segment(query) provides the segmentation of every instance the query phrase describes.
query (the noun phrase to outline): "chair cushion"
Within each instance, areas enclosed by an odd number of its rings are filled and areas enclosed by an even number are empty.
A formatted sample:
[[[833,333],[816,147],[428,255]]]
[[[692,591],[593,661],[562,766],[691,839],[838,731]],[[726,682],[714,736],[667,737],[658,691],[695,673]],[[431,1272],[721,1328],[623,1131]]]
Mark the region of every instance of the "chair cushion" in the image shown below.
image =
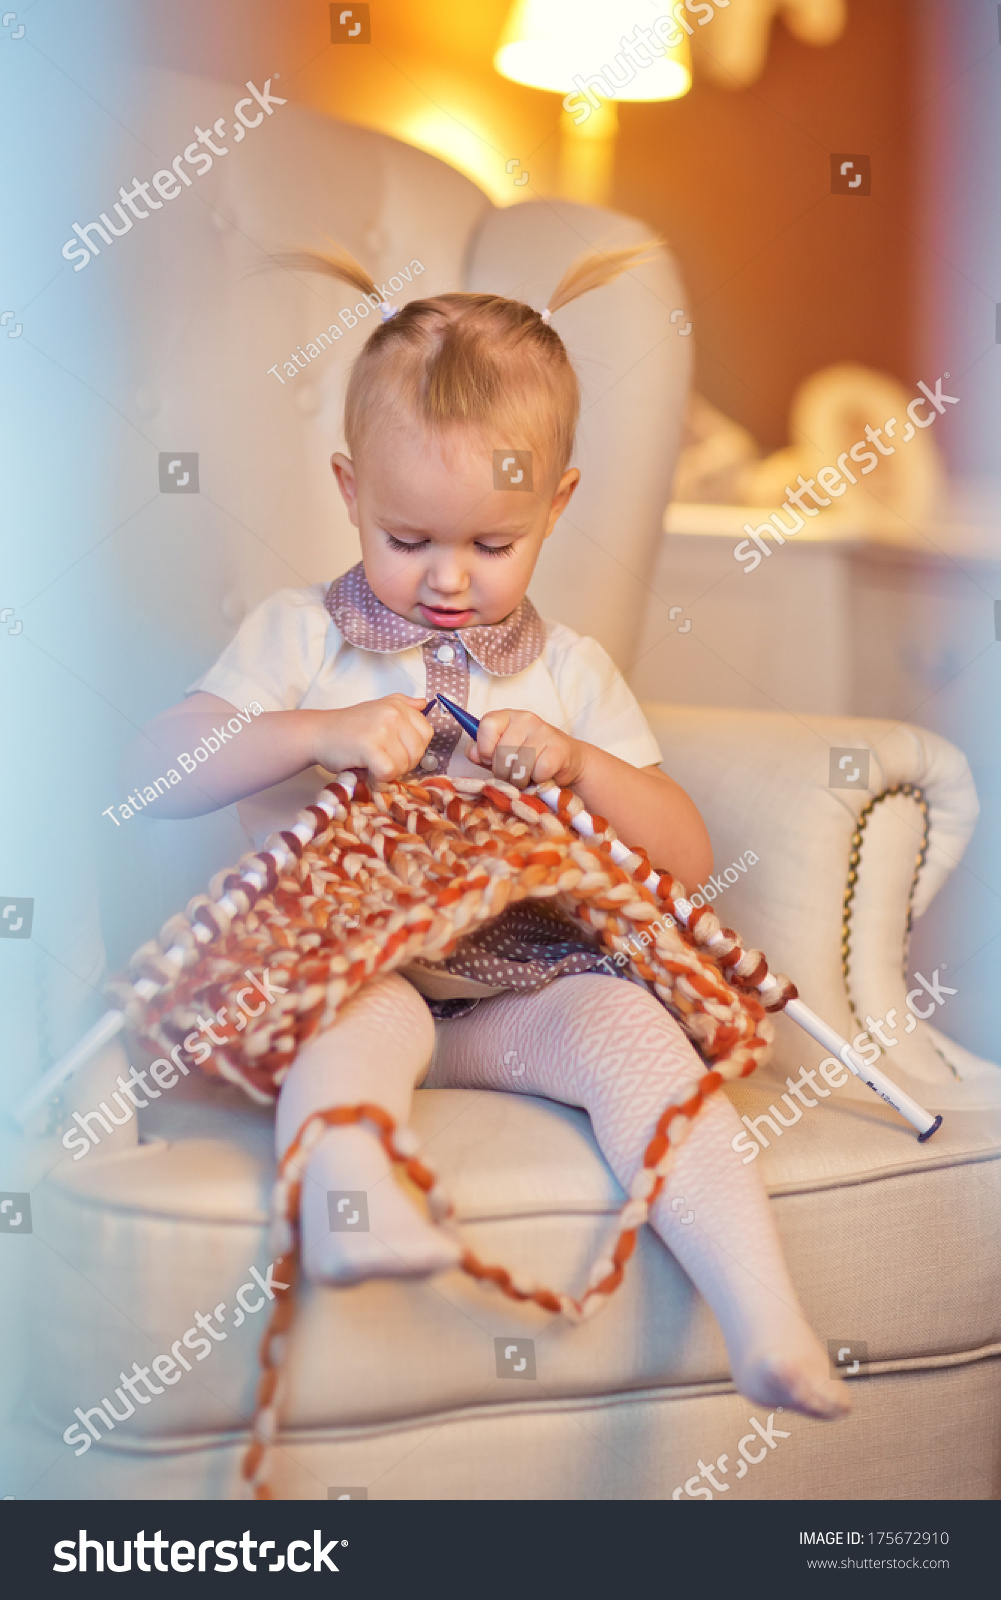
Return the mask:
[[[154,1116],[144,1113],[143,1143],[62,1163],[35,1193],[35,1231],[52,1244],[39,1291],[45,1391],[37,1400],[49,1424],[62,1433],[77,1406],[90,1407],[112,1393],[122,1372],[168,1351],[203,1312],[221,1335],[190,1374],[128,1420],[128,1432],[164,1438],[241,1428],[250,1414],[265,1308],[237,1320],[236,1290],[267,1268],[267,1201],[274,1173],[271,1112],[249,1106],[236,1091],[200,1079],[176,1086]],[[820,1338],[866,1342],[870,1362],[890,1367],[998,1345],[1001,1329],[995,1251],[1001,1126],[982,1114],[952,1113],[931,1142],[921,1146],[888,1108],[833,1098],[784,1131],[754,1158],[769,1189],[794,1280]],[[504,1336],[534,1339],[538,1382],[523,1397],[567,1398],[726,1380],[728,1371],[723,1341],[708,1309],[658,1238],[646,1230],[621,1288],[601,1314],[579,1327],[511,1302],[455,1271],[426,1282],[371,1282],[346,1290],[305,1287],[292,1333],[286,1423],[295,1427],[364,1425],[511,1400],[512,1380],[498,1378],[493,1340]],[[464,1235],[476,1253],[553,1286],[580,1289],[612,1226],[622,1192],[601,1160],[584,1113],[534,1098],[482,1091],[419,1091],[411,1123],[455,1200]],[[766,1112],[771,1091],[748,1082],[730,1091],[739,1111],[752,1118]],[[48,1314],[71,1295],[73,1319]]]

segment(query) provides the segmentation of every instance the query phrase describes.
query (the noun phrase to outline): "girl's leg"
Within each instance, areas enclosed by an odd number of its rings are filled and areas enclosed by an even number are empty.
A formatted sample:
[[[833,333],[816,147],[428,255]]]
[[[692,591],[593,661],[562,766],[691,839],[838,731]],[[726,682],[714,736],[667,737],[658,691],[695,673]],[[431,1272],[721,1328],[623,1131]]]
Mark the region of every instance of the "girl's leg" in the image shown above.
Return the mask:
[[[462,1086],[512,1090],[544,1096],[588,1110],[602,1152],[627,1193],[664,1106],[693,1088],[706,1069],[676,1022],[648,992],[634,984],[595,974],[562,979],[535,993],[485,1000],[470,1015],[440,1023],[428,1087]],[[827,1354],[806,1321],[784,1262],[764,1189],[730,1146],[741,1125],[729,1101],[719,1092],[704,1105],[678,1152],[650,1221],[705,1298],[722,1326],[736,1387],[757,1404],[788,1406],[818,1417],[836,1417],[849,1409],[843,1384],[831,1379]]]
[[[314,1281],[345,1284],[376,1276],[423,1275],[454,1265],[460,1253],[457,1243],[426,1219],[399,1182],[380,1144],[368,1125],[332,1128],[313,1151],[303,1179],[300,1217],[303,1270]],[[371,1101],[384,1107],[400,1124],[409,1121],[412,1092],[431,1058],[435,1024],[421,995],[400,976],[392,974],[371,983],[342,1009],[332,1026],[307,1045],[296,1060],[279,1096],[275,1138],[279,1159],[311,1113],[337,1105]],[[334,1231],[332,1221],[344,1217],[343,1229]]]

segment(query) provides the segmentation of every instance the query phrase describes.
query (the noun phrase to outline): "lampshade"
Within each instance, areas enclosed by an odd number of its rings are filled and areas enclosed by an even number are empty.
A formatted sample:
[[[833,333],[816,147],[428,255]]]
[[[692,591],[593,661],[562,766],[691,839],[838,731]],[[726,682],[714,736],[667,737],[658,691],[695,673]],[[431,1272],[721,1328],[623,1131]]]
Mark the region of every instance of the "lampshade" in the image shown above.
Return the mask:
[[[494,58],[496,71],[516,82],[565,95],[597,76],[607,88],[595,85],[597,94],[613,100],[652,101],[680,98],[692,85],[687,33],[669,12],[651,19],[651,9],[633,0],[620,5],[616,0],[515,0],[508,14]],[[661,22],[659,32],[650,22]]]

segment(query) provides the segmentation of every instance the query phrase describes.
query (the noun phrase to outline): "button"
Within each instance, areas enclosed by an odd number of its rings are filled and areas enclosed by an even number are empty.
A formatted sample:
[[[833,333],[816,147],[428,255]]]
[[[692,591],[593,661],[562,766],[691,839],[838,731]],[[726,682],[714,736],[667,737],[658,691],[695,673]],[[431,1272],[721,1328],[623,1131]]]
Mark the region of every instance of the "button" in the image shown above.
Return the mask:
[[[455,660],[456,652],[454,647],[448,643],[443,643],[436,648],[435,656],[438,661],[443,664],[450,664]]]
[[[422,758],[420,764],[421,768],[428,772],[435,771],[439,765],[437,756],[427,752]]]

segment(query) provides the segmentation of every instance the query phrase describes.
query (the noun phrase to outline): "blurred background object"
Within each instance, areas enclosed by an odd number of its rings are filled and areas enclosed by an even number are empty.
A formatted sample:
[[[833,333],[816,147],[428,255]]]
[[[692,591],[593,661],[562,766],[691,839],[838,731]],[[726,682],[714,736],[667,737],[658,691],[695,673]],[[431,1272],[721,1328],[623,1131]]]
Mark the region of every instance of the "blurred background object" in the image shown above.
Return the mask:
[[[764,70],[773,22],[781,17],[789,31],[799,42],[813,46],[826,46],[838,39],[845,28],[847,17],[845,0],[738,0],[732,3],[715,0],[716,24],[711,39],[695,33],[694,52],[699,71],[724,88],[744,88],[755,82]],[[699,11],[702,7],[694,6],[688,9]]]
[[[696,393],[690,397],[685,438],[671,492],[673,501],[779,507],[800,479],[812,480],[823,469],[843,478],[823,516],[823,535],[829,538],[866,536],[890,543],[913,544],[916,531],[934,521],[942,509],[944,484],[941,458],[929,428],[936,417],[918,393],[923,421],[917,426],[907,418],[907,407],[916,397],[896,380],[855,363],[838,363],[809,377],[794,393],[789,422],[790,444],[762,458],[751,435]],[[858,478],[849,497],[845,472]],[[778,526],[789,528],[789,511]],[[816,503],[807,515],[821,515]],[[874,433],[885,434],[881,442],[870,437]]]

